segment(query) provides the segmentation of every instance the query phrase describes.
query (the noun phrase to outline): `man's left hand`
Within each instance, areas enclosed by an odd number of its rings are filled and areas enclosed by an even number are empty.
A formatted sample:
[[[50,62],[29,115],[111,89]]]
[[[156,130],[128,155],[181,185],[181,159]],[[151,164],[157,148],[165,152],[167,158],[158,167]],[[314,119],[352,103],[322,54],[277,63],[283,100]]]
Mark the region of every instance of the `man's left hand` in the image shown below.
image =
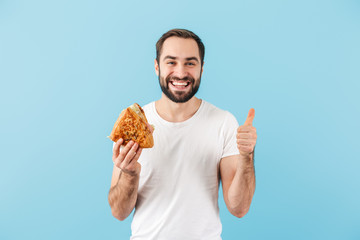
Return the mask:
[[[248,156],[253,153],[257,138],[256,129],[256,128],[252,126],[252,123],[255,115],[255,111],[252,107],[249,111],[248,116],[244,124],[237,129],[237,144],[239,151],[242,156]]]

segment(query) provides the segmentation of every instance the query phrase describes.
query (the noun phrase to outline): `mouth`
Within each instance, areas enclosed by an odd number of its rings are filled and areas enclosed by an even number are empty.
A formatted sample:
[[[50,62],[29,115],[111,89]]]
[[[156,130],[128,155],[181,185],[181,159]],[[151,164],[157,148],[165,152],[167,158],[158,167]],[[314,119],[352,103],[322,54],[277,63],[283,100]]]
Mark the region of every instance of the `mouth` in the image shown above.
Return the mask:
[[[191,81],[180,81],[172,80],[170,81],[169,82],[169,86],[174,89],[177,90],[185,90],[191,85]]]

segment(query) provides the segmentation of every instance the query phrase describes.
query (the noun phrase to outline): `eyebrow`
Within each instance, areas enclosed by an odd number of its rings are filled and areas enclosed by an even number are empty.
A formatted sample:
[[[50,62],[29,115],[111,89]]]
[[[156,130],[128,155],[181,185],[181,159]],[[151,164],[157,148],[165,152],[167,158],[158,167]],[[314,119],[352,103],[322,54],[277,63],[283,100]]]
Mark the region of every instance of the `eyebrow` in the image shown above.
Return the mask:
[[[179,58],[172,56],[168,55],[164,57],[164,60],[169,59],[175,60]],[[199,62],[198,58],[196,57],[189,57],[184,59],[187,61],[194,60],[198,62]]]

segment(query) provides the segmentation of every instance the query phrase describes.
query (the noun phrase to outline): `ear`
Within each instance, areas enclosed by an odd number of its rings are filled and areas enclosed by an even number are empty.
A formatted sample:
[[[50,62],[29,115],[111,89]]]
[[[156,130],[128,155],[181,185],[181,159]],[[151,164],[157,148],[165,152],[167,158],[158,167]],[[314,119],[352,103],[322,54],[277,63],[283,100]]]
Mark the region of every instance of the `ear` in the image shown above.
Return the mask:
[[[203,64],[201,68],[201,76],[203,73],[204,63],[206,62],[203,62]]]
[[[157,76],[159,76],[159,66],[157,61],[155,58],[154,62],[155,70]]]

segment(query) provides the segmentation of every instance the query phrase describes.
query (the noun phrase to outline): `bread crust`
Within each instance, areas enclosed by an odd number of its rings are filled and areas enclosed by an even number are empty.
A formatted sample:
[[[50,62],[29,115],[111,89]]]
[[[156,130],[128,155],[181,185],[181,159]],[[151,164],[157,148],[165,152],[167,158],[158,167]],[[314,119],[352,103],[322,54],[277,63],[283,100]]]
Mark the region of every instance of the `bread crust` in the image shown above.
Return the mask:
[[[136,103],[135,103],[139,108],[141,112],[140,116],[129,107],[123,110],[119,116],[115,123],[112,131],[109,137],[112,141],[116,142],[121,138],[124,140],[122,145],[125,145],[132,140],[138,143],[141,148],[151,148],[154,146],[154,142],[152,133],[148,126],[146,117],[144,112],[142,108]]]

